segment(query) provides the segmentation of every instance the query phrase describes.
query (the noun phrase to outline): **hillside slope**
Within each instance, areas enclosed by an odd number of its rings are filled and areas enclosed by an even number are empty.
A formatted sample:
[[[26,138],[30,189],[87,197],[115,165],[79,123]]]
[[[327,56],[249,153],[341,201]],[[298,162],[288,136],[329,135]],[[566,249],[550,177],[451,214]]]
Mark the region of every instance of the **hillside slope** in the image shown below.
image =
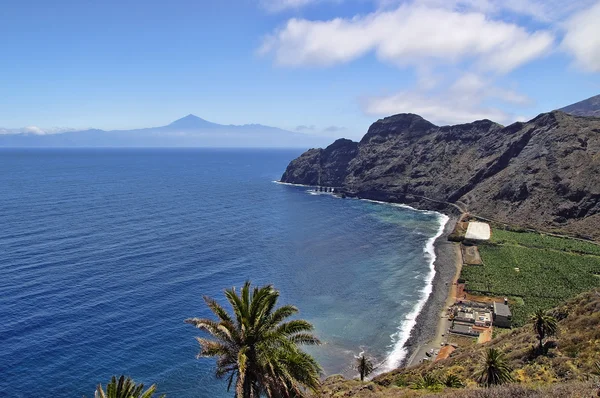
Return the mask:
[[[486,119],[463,125],[438,127],[415,114],[400,114],[376,121],[358,144],[345,140],[339,140],[324,150],[311,150],[291,162],[282,178],[283,182],[310,185],[325,185],[341,187],[350,196],[411,204],[419,208],[444,209],[448,205],[424,199],[463,204],[474,214],[509,224],[538,229],[557,231],[600,239],[600,231],[596,227],[600,222],[600,118],[571,116],[557,110],[537,117],[526,123],[517,123],[504,127]]]
[[[558,110],[570,114],[578,116],[587,116],[600,117],[600,94],[595,96],[587,99],[565,107]]]
[[[600,379],[595,363],[600,361],[600,291],[596,289],[578,296],[548,312],[558,319],[559,334],[551,340],[549,352],[546,356],[536,354],[534,348],[537,344],[531,323],[506,333],[486,344],[459,348],[447,359],[432,363],[426,363],[410,368],[400,369],[375,377],[370,385],[356,381],[343,380],[339,377],[334,377],[324,382],[322,397],[346,396],[351,397],[373,397],[414,396],[418,393],[409,389],[422,376],[429,375],[441,378],[449,374],[456,375],[466,386],[474,388],[484,352],[487,348],[494,347],[505,353],[508,363],[513,370],[512,375],[516,382],[523,385],[504,387],[508,390],[527,390],[527,386],[533,383],[544,385],[555,383],[572,383],[569,388],[542,387],[548,391],[516,396],[590,396],[588,395],[561,395],[574,388],[581,388],[581,391],[591,391],[593,385],[577,384],[589,382],[595,378]],[[454,396],[504,396],[501,394],[476,394],[477,390],[463,389],[448,389],[444,392]]]

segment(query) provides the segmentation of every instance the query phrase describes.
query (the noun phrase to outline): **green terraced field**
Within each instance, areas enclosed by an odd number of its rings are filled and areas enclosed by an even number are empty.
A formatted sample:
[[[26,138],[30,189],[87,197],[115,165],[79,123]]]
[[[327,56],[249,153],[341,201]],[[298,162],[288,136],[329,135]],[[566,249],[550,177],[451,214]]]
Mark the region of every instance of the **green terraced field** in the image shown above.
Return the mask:
[[[505,296],[510,298],[515,327],[525,323],[530,314],[538,308],[548,309],[581,292],[600,286],[600,247],[590,243],[529,233],[520,233],[494,229],[492,242],[478,246],[484,266],[464,266],[461,277],[466,280],[466,288],[470,293],[494,296]]]
[[[600,256],[600,245],[598,245],[574,239],[556,237],[539,233],[527,232],[515,232],[498,229],[493,229],[491,243],[519,245],[530,247],[545,248],[549,248],[557,250],[571,252],[587,254],[592,254]]]

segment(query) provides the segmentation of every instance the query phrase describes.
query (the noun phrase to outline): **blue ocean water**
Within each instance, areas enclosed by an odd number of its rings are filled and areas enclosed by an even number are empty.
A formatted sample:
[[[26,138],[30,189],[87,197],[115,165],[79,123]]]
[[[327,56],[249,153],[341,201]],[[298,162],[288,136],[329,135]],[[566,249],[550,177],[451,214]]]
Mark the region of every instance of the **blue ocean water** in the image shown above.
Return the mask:
[[[355,354],[363,350],[389,364],[399,360],[414,316],[431,280],[431,239],[440,231],[440,215],[387,205],[311,194],[307,188],[275,184],[290,160],[301,153],[297,150],[235,150],[181,149],[163,150],[57,149],[53,150],[0,150],[0,375],[0,397],[92,397],[97,382],[106,383],[113,374],[128,374],[138,382],[157,383],[160,391],[171,397],[229,397],[224,382],[213,378],[213,359],[196,360],[198,330],[182,322],[185,318],[210,316],[203,302],[203,294],[222,300],[223,288],[241,285],[247,278],[258,284],[273,283],[281,292],[281,302],[299,306],[300,316],[312,322],[325,345],[312,350],[327,374],[348,372]]]

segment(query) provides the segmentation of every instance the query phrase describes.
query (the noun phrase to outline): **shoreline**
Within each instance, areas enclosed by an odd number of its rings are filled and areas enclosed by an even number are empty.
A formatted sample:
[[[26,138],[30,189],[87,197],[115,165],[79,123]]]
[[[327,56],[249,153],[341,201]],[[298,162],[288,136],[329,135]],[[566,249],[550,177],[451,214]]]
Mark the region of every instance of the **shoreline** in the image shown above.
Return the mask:
[[[459,255],[459,247],[456,243],[448,241],[447,237],[452,231],[459,217],[455,215],[447,215],[449,219],[446,223],[444,231],[436,240],[434,244],[436,257],[434,264],[436,273],[433,281],[432,290],[424,306],[416,319],[416,323],[411,331],[410,336],[404,346],[407,354],[398,367],[408,367],[418,364],[430,348],[440,349],[447,326],[447,318],[443,317],[444,310],[454,298],[455,290],[454,284],[460,273]]]
[[[436,243],[440,238],[445,236],[448,224],[452,219],[448,216],[436,211],[440,224],[436,235],[430,238],[423,250],[426,255],[429,255],[429,272],[426,278],[426,285],[421,292],[420,297],[411,311],[400,325],[396,334],[398,340],[394,341],[393,348],[386,358],[382,363],[382,366],[376,374],[384,373],[396,369],[404,363],[409,353],[407,346],[414,329],[418,326],[418,320],[421,313],[427,309],[426,305],[429,301],[431,296],[435,291],[435,286],[434,282],[439,272],[436,266],[437,256]],[[400,207],[410,207],[405,205],[397,205]],[[418,210],[414,209],[412,210],[427,212],[426,210]]]
[[[418,211],[431,211],[447,217],[443,230],[433,243],[434,255],[433,269],[435,273],[431,282],[431,290],[422,306],[418,311],[414,324],[410,330],[408,338],[403,345],[393,350],[383,362],[384,364],[396,350],[404,354],[400,362],[381,372],[374,372],[378,374],[387,372],[398,368],[416,365],[424,357],[426,352],[432,348],[439,349],[447,328],[447,319],[443,316],[445,308],[453,303],[455,299],[455,283],[459,276],[461,270],[459,245],[447,240],[448,235],[452,232],[460,216],[452,212],[443,212],[438,210],[418,209],[407,204],[362,198],[355,199],[402,207]],[[278,181],[273,181],[283,185],[306,187],[310,186],[299,184],[285,183]],[[415,304],[418,309],[420,300]]]

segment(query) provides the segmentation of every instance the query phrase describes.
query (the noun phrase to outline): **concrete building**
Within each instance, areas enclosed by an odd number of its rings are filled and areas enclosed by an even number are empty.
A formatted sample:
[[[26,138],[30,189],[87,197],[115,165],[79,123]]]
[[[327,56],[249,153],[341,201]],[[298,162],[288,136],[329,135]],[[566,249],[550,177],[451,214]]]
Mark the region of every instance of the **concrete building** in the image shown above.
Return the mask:
[[[491,229],[489,224],[481,222],[469,222],[465,236],[465,240],[472,241],[486,241],[490,239],[491,235]]]
[[[512,314],[508,305],[505,299],[505,303],[494,302],[493,307],[493,325],[496,326],[506,328],[510,328],[512,323]]]
[[[474,320],[474,324],[477,326],[484,327],[488,327],[492,325],[491,316],[490,312],[488,311],[476,311],[475,314]]]

